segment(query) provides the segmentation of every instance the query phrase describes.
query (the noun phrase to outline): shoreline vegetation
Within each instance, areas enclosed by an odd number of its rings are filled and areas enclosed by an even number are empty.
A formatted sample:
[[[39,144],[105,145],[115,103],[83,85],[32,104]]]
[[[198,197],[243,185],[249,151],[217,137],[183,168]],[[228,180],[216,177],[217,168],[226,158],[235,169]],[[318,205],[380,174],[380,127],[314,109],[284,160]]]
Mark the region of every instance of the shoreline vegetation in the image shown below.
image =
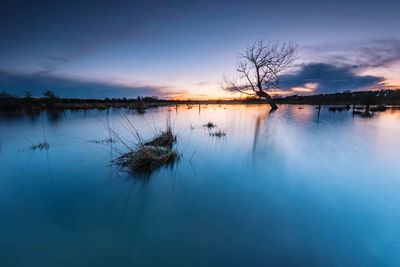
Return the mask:
[[[51,93],[50,96],[37,98],[30,96],[23,97],[11,95],[7,93],[0,93],[0,111],[40,111],[45,110],[82,109],[80,110],[93,109],[126,108],[140,110],[144,110],[148,108],[155,107],[177,105],[216,104],[259,104],[266,103],[265,99],[253,98],[247,98],[228,100],[172,100],[160,99],[156,97],[139,97],[131,99],[121,98],[89,99],[67,98],[60,98]],[[354,106],[358,105],[365,106],[400,105],[400,89],[392,90],[366,91],[311,95],[294,95],[283,97],[274,97],[274,101],[278,104],[323,105],[347,105]]]
[[[126,108],[144,112],[148,108],[164,106],[172,106],[185,105],[189,109],[196,105],[219,104],[269,104],[265,99],[251,98],[228,100],[167,100],[154,97],[138,97],[134,99],[119,98],[91,99],[61,98],[50,91],[45,91],[44,97],[38,98],[27,95],[23,97],[15,96],[5,93],[0,93],[0,113],[9,114],[19,113],[24,114],[38,113],[45,111],[55,114],[49,118],[56,121],[60,113],[66,110],[79,110],[121,108]],[[89,142],[100,144],[122,143],[125,147],[125,151],[116,150],[120,155],[111,162],[135,176],[148,177],[154,172],[165,166],[173,167],[181,158],[181,154],[173,147],[178,138],[172,131],[168,120],[166,130],[156,132],[153,138],[146,141],[142,138],[126,116],[128,130],[131,126],[130,131],[137,142],[134,146],[126,142],[106,123],[106,127],[111,135],[107,138],[96,140],[89,140]],[[400,90],[381,90],[377,91],[366,91],[311,95],[294,95],[283,97],[275,97],[274,102],[278,104],[290,104],[301,105],[297,108],[302,109],[302,105],[313,105],[318,111],[318,116],[322,106],[328,106],[328,110],[332,112],[339,112],[352,110],[353,115],[359,115],[363,117],[372,117],[375,112],[385,111],[390,106],[396,109],[400,109]],[[207,128],[209,137],[224,138],[227,134],[225,130],[217,127],[211,120],[201,126]],[[30,148],[33,151],[49,150],[49,145],[43,128],[44,142],[32,144]]]

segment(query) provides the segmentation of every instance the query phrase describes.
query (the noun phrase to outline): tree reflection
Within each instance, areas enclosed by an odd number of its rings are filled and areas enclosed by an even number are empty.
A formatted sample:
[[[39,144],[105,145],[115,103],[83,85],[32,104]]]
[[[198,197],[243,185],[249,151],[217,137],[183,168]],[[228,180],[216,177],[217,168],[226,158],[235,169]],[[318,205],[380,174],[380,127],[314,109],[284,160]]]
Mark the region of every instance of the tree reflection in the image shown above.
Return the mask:
[[[257,117],[256,118],[255,128],[253,142],[252,151],[254,157],[255,155],[256,147],[257,147],[259,140],[260,130],[261,124],[263,121],[267,121],[272,112],[269,111],[264,111],[266,112],[259,113]]]

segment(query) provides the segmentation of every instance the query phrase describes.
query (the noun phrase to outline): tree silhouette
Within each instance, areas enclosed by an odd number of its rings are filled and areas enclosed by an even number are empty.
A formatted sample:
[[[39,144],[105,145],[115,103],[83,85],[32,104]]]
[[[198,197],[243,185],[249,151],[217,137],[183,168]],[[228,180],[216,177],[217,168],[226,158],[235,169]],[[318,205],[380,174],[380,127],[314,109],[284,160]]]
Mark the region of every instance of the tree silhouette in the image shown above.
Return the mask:
[[[54,92],[50,90],[47,90],[43,92],[43,96],[44,96],[50,99],[55,99],[59,97],[54,93]]]
[[[274,110],[278,108],[271,96],[266,91],[279,88],[279,82],[280,78],[288,68],[290,68],[296,56],[297,46],[289,42],[287,43],[269,42],[271,41],[259,40],[248,46],[244,53],[239,55],[239,59],[236,65],[236,70],[239,74],[237,78],[231,79],[224,75],[224,82],[223,89],[233,93],[240,93],[266,99],[270,105],[272,110]]]

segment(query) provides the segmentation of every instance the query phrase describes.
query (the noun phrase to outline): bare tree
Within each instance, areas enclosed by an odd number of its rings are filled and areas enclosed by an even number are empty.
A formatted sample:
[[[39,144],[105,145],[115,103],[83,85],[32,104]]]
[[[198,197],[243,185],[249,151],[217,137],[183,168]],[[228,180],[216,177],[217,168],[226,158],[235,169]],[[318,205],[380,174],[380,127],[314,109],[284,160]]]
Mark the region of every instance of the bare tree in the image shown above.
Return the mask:
[[[224,84],[223,89],[233,93],[240,93],[266,99],[270,105],[272,110],[274,110],[278,108],[271,96],[266,91],[279,88],[279,82],[280,78],[288,68],[290,68],[296,56],[297,45],[290,43],[282,43],[259,40],[248,46],[244,53],[239,55],[239,59],[236,66],[236,70],[239,74],[238,78],[232,79],[224,76]]]

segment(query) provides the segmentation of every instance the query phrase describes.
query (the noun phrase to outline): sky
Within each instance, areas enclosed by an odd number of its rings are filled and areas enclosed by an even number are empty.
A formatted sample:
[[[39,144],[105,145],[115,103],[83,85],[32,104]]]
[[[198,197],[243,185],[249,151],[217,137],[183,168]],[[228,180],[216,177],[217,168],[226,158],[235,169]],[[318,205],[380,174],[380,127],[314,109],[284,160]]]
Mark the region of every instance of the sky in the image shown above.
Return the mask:
[[[82,97],[87,98],[157,96],[163,98],[207,99],[233,97],[219,88],[223,75],[234,76],[239,53],[256,40],[263,39],[284,42],[291,41],[299,45],[297,59],[293,66],[282,78],[280,93],[285,94],[325,93],[400,87],[400,15],[400,2],[387,0],[375,1],[338,0],[334,1],[178,1],[101,1],[37,1],[3,0],[0,4],[0,90],[21,95],[27,90],[37,96],[49,89],[64,97]]]

